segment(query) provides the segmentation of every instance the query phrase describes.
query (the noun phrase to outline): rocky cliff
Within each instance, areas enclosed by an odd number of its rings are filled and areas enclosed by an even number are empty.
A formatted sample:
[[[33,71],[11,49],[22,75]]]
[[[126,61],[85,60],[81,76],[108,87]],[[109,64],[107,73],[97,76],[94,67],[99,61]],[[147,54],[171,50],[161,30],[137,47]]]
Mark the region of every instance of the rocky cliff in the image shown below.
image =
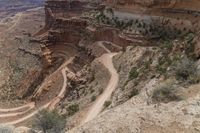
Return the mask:
[[[148,0],[103,0],[104,5],[108,5],[117,9],[118,10],[126,11],[131,12],[137,12],[144,13],[148,14],[153,12],[154,13],[158,12],[161,13],[167,10],[168,9],[171,9],[171,11],[169,10],[169,12],[190,14],[194,13],[192,14],[198,15],[199,13],[199,6],[200,2],[197,0],[191,0],[188,4],[188,1],[186,0]]]
[[[199,9],[198,7],[199,1],[197,0],[192,0],[191,3],[187,3],[189,2],[185,0],[164,0],[166,1],[158,0],[119,0],[121,1],[117,0],[104,0],[102,1],[106,3],[107,4],[109,4],[115,6],[125,6],[130,5],[128,6],[133,6],[133,7],[137,5],[148,8],[174,8],[187,7],[187,9]]]
[[[93,10],[97,10],[99,8],[96,6],[92,6],[86,1],[73,1],[69,2],[65,0],[60,1],[50,0],[45,3],[45,15],[46,13],[45,21],[45,25],[44,30],[47,32],[42,35],[43,39],[43,43],[42,48],[44,50],[45,56],[50,64],[54,60],[53,58],[61,54],[56,54],[61,52],[66,55],[62,48],[69,48],[64,51],[69,51],[73,54],[81,47],[92,50],[93,45],[97,41],[104,41],[116,43],[122,47],[126,47],[134,42],[144,44],[133,37],[135,36],[129,37],[121,33],[120,30],[111,26],[99,25],[92,21],[95,21],[90,19],[92,18],[88,18],[83,15],[85,12],[89,12]],[[94,56],[96,56],[95,54],[94,52]]]

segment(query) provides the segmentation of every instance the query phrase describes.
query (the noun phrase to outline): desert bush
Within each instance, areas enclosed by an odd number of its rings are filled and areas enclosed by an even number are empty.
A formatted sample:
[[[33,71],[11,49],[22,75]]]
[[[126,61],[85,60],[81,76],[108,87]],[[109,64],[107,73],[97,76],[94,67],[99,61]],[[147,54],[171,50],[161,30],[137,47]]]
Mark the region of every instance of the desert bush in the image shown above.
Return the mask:
[[[167,72],[167,68],[165,66],[157,65],[156,68],[159,73],[163,75]]]
[[[191,83],[198,83],[200,79],[200,75],[198,71],[199,71],[197,66],[193,60],[189,59],[186,57],[182,59],[178,62],[176,64],[174,68],[175,69],[175,73],[177,80],[181,80],[190,82]]]
[[[62,133],[62,132],[64,133],[64,130],[66,122],[65,118],[64,118],[61,116],[55,111],[42,110],[42,112],[41,110],[37,116],[36,114],[36,117],[34,121],[33,122],[33,127],[43,131],[45,133]]]
[[[133,67],[129,73],[129,80],[132,80],[138,77],[139,74],[136,67]]]
[[[74,105],[70,105],[67,110],[68,110],[68,114],[69,116],[73,115],[77,112],[79,111],[79,105],[77,104],[72,104]]]
[[[130,93],[129,98],[133,98],[131,97],[135,96],[139,94],[139,90],[137,89],[133,89]]]
[[[193,58],[197,57],[195,55],[195,51],[194,53],[195,49],[195,43],[193,41],[194,37],[195,39],[195,34],[193,33],[188,33],[187,36],[186,34],[184,39],[185,41],[186,42],[184,48],[185,46],[185,53],[190,57],[195,57]]]
[[[92,96],[91,99],[92,103],[93,102],[96,100],[96,96]]]
[[[163,83],[154,90],[152,95],[152,99],[154,103],[161,102],[167,103],[171,101],[178,101],[182,99],[177,93],[177,91],[174,86],[173,83]]]
[[[114,13],[114,12],[112,8],[108,8],[107,7],[106,12],[111,14],[113,17]]]
[[[172,41],[168,40],[165,40],[163,43],[162,48],[165,48],[171,50],[173,48],[173,44]]]
[[[112,102],[110,101],[105,101],[104,106],[105,108],[109,107]]]

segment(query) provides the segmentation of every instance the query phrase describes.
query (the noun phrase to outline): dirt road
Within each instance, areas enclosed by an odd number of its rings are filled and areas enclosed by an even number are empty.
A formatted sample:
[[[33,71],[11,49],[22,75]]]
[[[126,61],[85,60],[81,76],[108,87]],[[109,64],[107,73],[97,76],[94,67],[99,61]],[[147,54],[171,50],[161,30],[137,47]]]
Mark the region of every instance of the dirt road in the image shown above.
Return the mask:
[[[29,119],[35,115],[41,110],[48,108],[50,109],[54,109],[57,103],[59,103],[62,98],[63,98],[66,91],[67,83],[67,74],[65,73],[69,72],[69,70],[66,66],[74,59],[72,58],[71,58],[63,64],[58,70],[61,70],[62,74],[64,81],[63,79],[63,84],[62,89],[61,89],[59,94],[55,98],[44,105],[36,109],[32,112],[22,117],[19,117],[18,119],[8,122],[4,122],[1,124],[11,125],[15,125],[25,121],[25,120]],[[35,107],[35,103],[29,103],[23,106],[14,108],[6,109],[0,109],[0,112],[2,112],[5,114],[1,114],[0,117],[6,118],[7,117],[18,116],[27,113],[27,112]],[[19,111],[22,109],[23,109],[23,111]]]
[[[104,104],[106,100],[108,100],[112,93],[114,91],[118,84],[119,78],[119,76],[116,70],[113,65],[112,58],[118,53],[110,53],[110,49],[109,51],[107,48],[106,52],[107,50],[109,53],[103,55],[99,58],[98,59],[109,71],[111,75],[111,77],[107,86],[104,91],[102,95],[100,95],[98,99],[95,102],[88,112],[85,118],[81,123],[82,124],[83,124],[93,119],[102,111],[103,107]],[[99,45],[102,46],[102,45],[103,44]],[[105,48],[107,47],[102,47]]]

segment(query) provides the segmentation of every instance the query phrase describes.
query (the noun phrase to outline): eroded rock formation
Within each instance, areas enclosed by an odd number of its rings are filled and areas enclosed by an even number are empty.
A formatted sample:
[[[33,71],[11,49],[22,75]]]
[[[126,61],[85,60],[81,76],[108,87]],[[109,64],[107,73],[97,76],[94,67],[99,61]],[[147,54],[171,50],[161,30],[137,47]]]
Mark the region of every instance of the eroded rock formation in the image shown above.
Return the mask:
[[[103,0],[111,4],[116,5],[114,4],[119,5],[140,5],[146,7],[161,6],[174,6],[177,2],[179,0],[164,0],[166,1],[158,0],[119,0],[121,1],[117,0]]]
[[[88,7],[88,2],[82,1],[72,1],[70,4],[69,2],[65,0],[59,1],[50,0],[48,1],[47,1],[45,6],[46,20],[46,24],[45,28],[47,29],[47,35],[44,37],[43,44],[42,48],[45,54],[44,55],[50,64],[52,63],[54,59],[53,58],[61,54],[67,56],[67,53],[75,54],[81,46],[86,48],[86,50],[91,49],[91,45],[92,45],[97,41],[104,41],[116,43],[116,44],[121,46],[124,47],[133,43],[134,42],[138,43],[142,43],[135,38],[121,33],[119,29],[107,26],[98,26],[93,24],[85,18],[83,18],[79,15],[84,12],[89,11],[93,9],[96,9],[96,7],[90,8],[92,7]]]

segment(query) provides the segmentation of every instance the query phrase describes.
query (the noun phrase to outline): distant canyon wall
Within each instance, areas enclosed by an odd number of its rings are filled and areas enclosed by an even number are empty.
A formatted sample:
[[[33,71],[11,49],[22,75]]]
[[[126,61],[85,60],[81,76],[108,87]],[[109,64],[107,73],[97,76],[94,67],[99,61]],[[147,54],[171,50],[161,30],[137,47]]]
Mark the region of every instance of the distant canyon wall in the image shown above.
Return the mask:
[[[161,6],[167,6],[171,5],[172,6],[178,2],[179,1],[181,0],[104,0],[105,3],[107,3],[115,5],[140,5],[146,7],[151,7],[159,5],[159,6],[163,5]]]
[[[132,9],[130,7],[140,6],[144,8],[172,8],[183,9],[192,10],[196,10],[200,11],[200,1],[198,0],[103,0],[103,3],[111,5],[117,7],[123,7]]]

